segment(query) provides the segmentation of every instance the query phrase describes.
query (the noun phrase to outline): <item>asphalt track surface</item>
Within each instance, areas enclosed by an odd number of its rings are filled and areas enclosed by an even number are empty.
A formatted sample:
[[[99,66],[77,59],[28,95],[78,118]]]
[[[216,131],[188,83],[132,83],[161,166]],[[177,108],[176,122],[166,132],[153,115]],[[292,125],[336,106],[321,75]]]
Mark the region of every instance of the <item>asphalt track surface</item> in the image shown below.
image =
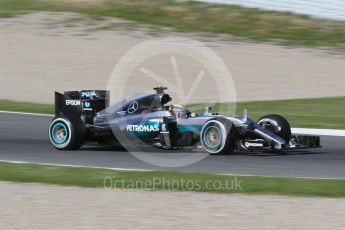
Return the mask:
[[[322,178],[334,178],[345,179],[345,137],[322,137],[322,142],[323,148],[310,150],[296,151],[283,154],[257,154],[249,153],[221,156],[209,156],[194,164],[178,168],[162,168],[148,164],[138,159],[129,153],[124,151],[116,151],[112,149],[86,146],[77,151],[58,151],[51,146],[48,139],[47,131],[51,117],[31,115],[14,114],[0,113],[0,160],[11,161],[23,161],[41,163],[74,165],[113,168],[138,169],[168,170],[179,171],[207,172],[225,174],[277,176],[309,177]]]

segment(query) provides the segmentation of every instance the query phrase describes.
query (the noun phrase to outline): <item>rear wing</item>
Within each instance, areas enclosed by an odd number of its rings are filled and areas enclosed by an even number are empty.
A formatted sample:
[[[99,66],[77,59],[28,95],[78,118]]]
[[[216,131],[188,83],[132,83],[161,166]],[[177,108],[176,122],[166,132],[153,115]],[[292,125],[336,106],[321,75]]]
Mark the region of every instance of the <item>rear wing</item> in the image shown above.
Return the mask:
[[[104,109],[109,106],[108,100],[109,92],[104,90],[84,90],[80,91],[67,91],[63,94],[55,92],[55,116],[62,115],[80,115],[78,116],[84,115],[93,117],[96,113]]]

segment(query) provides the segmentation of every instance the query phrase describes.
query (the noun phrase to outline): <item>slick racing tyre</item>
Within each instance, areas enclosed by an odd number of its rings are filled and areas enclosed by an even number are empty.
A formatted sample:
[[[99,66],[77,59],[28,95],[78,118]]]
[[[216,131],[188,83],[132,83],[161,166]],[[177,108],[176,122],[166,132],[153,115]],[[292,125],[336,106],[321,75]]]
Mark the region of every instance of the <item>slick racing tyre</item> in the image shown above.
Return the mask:
[[[57,116],[51,121],[49,129],[49,138],[51,143],[56,149],[61,150],[76,150],[80,148],[83,144],[85,139],[85,130],[79,116]]]
[[[237,140],[239,135],[237,129],[232,122],[226,119],[222,118],[213,119],[206,122],[203,126],[200,136],[200,140],[203,147],[208,153],[216,155],[223,155],[232,153],[235,149]]]
[[[273,114],[269,115],[267,115],[259,119],[257,123],[264,128],[274,133],[286,141],[288,144],[291,139],[291,128],[289,122],[283,117],[279,115]]]

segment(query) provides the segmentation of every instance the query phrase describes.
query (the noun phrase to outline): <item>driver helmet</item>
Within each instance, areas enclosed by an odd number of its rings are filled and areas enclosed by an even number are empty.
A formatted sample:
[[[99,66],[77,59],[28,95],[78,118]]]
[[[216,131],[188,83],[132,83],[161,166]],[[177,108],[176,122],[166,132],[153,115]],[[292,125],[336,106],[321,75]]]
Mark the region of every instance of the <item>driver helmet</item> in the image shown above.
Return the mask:
[[[174,104],[172,105],[171,105],[169,110],[177,117],[180,118],[188,118],[190,115],[191,114],[189,110],[183,106],[178,104]]]

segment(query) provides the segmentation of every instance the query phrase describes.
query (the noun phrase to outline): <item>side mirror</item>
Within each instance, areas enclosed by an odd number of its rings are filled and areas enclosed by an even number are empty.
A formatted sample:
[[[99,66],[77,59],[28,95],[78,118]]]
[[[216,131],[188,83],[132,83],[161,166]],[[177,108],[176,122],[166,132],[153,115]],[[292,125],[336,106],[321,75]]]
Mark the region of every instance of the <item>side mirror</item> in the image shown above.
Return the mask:
[[[246,122],[248,118],[248,110],[246,109],[244,109],[242,119],[243,122]]]
[[[213,109],[210,107],[205,107],[204,109],[204,113],[202,114],[207,115],[211,115],[213,114],[209,112]]]

